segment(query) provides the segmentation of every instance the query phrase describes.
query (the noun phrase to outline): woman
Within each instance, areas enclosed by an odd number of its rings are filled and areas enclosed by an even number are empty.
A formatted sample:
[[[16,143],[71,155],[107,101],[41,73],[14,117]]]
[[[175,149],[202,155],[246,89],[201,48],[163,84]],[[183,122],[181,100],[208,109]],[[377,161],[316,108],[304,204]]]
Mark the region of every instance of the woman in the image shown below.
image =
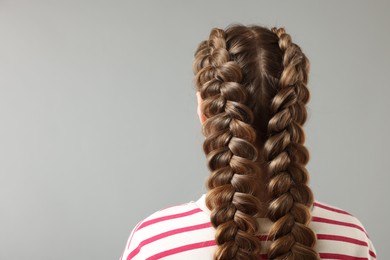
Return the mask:
[[[309,186],[306,166],[310,155],[304,144],[305,137],[303,127],[307,117],[306,105],[310,96],[307,86],[309,69],[309,60],[283,28],[266,28],[261,26],[234,24],[224,30],[217,28],[212,29],[208,39],[200,43],[196,51],[193,65],[198,103],[198,112],[205,140],[203,146],[210,172],[207,184],[208,192],[196,201],[158,211],[139,223],[130,236],[121,259],[285,259],[376,259],[375,250],[363,226],[359,220],[341,209],[316,201]]]

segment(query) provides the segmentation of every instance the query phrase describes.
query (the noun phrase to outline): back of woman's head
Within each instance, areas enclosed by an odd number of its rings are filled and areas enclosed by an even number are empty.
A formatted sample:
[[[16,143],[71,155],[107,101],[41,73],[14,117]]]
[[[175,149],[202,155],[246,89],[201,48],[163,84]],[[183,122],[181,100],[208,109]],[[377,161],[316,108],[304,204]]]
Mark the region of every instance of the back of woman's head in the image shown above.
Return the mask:
[[[307,117],[306,104],[310,98],[307,86],[309,67],[309,62],[298,45],[294,44],[283,28],[267,28],[255,25],[247,26],[233,23],[224,30],[216,28],[212,29],[208,39],[200,43],[196,51],[193,65],[196,87],[203,101],[201,110],[206,118],[202,128],[205,138],[203,146],[211,173],[208,179],[206,203],[211,212],[211,221],[216,230],[216,240],[218,247],[215,253],[215,259],[258,259],[261,253],[266,253],[270,259],[318,259],[318,255],[313,248],[316,240],[315,234],[308,226],[311,219],[311,208],[313,204],[313,196],[308,184],[308,173],[305,166],[309,159],[309,154],[304,145],[304,132],[302,127]],[[266,215],[273,223],[267,238],[272,241],[267,253],[261,249],[257,217],[262,214]]]

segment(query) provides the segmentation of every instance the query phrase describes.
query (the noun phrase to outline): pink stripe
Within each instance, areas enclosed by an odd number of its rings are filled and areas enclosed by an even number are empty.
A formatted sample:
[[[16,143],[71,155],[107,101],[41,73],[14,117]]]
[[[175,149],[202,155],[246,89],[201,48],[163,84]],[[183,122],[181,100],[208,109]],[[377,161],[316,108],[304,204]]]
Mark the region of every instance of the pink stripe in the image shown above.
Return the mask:
[[[333,224],[338,225],[352,227],[360,230],[365,233],[367,237],[369,237],[368,236],[364,229],[360,226],[352,223],[337,221],[335,220],[318,217],[313,216],[312,219],[313,222],[317,222]]]
[[[212,223],[209,222],[197,225],[180,228],[164,232],[155,236],[154,236],[142,241],[127,257],[127,260],[129,260],[139,253],[142,247],[155,241],[166,237],[181,233],[197,230],[211,227],[211,224]]]
[[[369,252],[370,256],[374,257],[376,260],[376,255],[373,251],[369,250]]]
[[[321,204],[317,202],[315,202],[314,205],[315,206],[331,211],[339,213],[348,215],[352,216],[351,214],[345,211],[340,209],[336,209],[336,208]]]
[[[321,259],[330,259],[347,260],[368,260],[368,258],[364,257],[359,257],[347,255],[342,254],[326,253],[321,253],[319,254]]]
[[[257,236],[260,240],[261,241],[269,241],[272,239],[267,235],[259,235],[261,236]]]
[[[346,242],[354,244],[368,247],[368,244],[365,242],[360,240],[347,237],[343,236],[334,235],[324,234],[317,234],[317,238],[320,240],[329,240]]]
[[[164,251],[154,255],[146,259],[147,260],[157,260],[167,256],[183,252],[196,249],[208,247],[216,245],[216,244],[215,240],[209,240],[211,241],[207,241],[196,243],[190,244],[183,246]]]
[[[139,230],[145,227],[159,222],[177,218],[183,217],[195,214],[202,211],[200,208],[195,208],[195,209],[185,212],[171,215],[165,216],[150,220],[146,221],[139,226],[138,230]]]

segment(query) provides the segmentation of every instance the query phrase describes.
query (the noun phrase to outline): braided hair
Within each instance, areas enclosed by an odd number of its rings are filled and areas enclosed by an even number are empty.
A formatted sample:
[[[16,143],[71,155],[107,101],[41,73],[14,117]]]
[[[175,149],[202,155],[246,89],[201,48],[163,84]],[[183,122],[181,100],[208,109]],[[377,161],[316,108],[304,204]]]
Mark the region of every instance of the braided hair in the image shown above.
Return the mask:
[[[320,259],[313,248],[316,240],[316,235],[308,225],[311,219],[311,208],[313,204],[313,195],[308,185],[308,173],[305,167],[309,159],[309,154],[304,145],[304,132],[302,127],[306,120],[307,112],[305,106],[309,99],[309,92],[307,88],[309,62],[298,45],[292,43],[291,38],[284,29],[274,27],[270,29],[258,25],[246,26],[239,24],[232,24],[225,29],[213,28],[208,39],[201,42],[196,50],[193,65],[196,87],[203,101],[201,109],[206,119],[201,129],[205,137],[203,145],[210,173],[207,183],[206,205],[211,211],[210,221],[216,230],[215,239],[218,246],[213,259],[258,259],[262,250],[258,232],[259,228],[257,220],[258,216],[267,216],[273,223],[268,235],[271,242],[267,252],[269,259]]]
[[[314,259],[319,258],[313,248],[316,238],[315,234],[308,226],[311,219],[311,214],[310,210],[313,204],[313,193],[307,185],[308,179],[308,173],[305,167],[309,159],[309,152],[303,144],[305,138],[302,126],[306,122],[307,114],[305,106],[309,99],[309,92],[307,87],[309,63],[299,46],[291,42],[291,37],[282,29],[271,28],[273,32],[279,36],[279,45],[284,53],[283,65],[284,69],[281,75],[279,85],[279,91],[273,99],[271,105],[272,117],[269,122],[268,129],[269,137],[265,143],[265,152],[266,160],[270,162],[271,179],[269,183],[268,190],[272,198],[269,208],[268,216],[274,223],[271,229],[270,234],[274,239],[269,251],[270,258],[287,257],[294,259]]]

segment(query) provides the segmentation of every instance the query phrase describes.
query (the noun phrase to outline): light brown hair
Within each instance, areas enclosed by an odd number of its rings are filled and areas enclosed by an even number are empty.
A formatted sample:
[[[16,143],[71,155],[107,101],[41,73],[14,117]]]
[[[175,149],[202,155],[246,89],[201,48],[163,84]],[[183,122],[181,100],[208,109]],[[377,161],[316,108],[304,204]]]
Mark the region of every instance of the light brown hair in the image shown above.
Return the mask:
[[[216,229],[215,239],[218,245],[214,259],[258,259],[261,249],[256,218],[260,216],[267,216],[273,223],[268,235],[272,242],[267,252],[269,259],[319,259],[318,253],[313,249],[317,237],[309,227],[313,202],[313,194],[308,185],[308,174],[306,167],[310,154],[304,145],[305,135],[302,127],[307,119],[306,105],[310,96],[307,86],[309,69],[309,61],[299,46],[292,42],[290,35],[282,28],[268,28],[256,25],[245,26],[241,24],[231,24],[226,29],[212,28],[208,39],[201,42],[196,50],[193,65],[195,86],[203,100],[201,109],[206,118],[202,130],[205,137],[203,148],[207,158],[210,173],[207,183],[206,205],[211,211],[211,223]]]

